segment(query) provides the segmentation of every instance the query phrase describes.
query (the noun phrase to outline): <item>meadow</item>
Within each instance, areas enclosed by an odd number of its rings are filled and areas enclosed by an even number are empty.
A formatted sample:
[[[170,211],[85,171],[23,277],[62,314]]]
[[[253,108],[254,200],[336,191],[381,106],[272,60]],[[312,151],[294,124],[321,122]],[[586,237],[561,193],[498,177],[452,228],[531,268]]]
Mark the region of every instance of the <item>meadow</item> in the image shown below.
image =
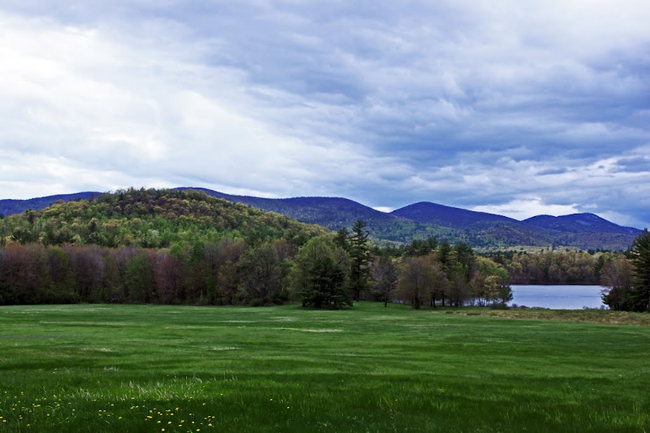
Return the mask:
[[[453,315],[453,310],[410,310],[408,306],[359,303],[353,309],[336,311],[302,310],[297,304],[264,308],[125,305],[69,305],[0,307],[0,431],[15,432],[491,432],[650,432],[650,326],[592,321],[557,320],[551,315],[537,314],[533,310],[493,316],[469,309]],[[587,312],[590,316],[606,318],[610,311]]]

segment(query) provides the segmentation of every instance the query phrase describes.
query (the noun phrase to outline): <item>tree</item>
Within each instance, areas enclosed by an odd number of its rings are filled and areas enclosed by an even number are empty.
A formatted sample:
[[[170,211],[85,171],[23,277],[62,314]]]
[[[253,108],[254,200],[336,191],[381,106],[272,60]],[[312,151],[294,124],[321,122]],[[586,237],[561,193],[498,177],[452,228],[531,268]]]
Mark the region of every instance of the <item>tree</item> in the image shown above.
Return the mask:
[[[438,248],[437,253],[437,257],[441,264],[446,268],[448,264],[449,256],[452,252],[452,248],[448,241],[446,241],[446,240],[442,242]]]
[[[465,276],[466,280],[470,280],[470,275],[475,264],[475,256],[474,252],[471,247],[462,242],[456,245],[455,245],[453,249],[456,254],[456,261],[462,265],[462,270]]]
[[[182,247],[175,243],[169,251],[165,250],[158,252],[158,256],[157,265],[155,271],[156,291],[159,303],[170,304],[177,301],[180,301],[183,294],[183,285],[185,262],[185,253]]]
[[[384,306],[387,307],[389,301],[391,300],[393,293],[397,287],[398,275],[397,269],[391,257],[387,255],[383,255],[376,264],[372,267],[372,276],[374,283],[373,288],[373,292],[378,299],[384,302]]]
[[[433,252],[437,249],[438,245],[438,241],[436,237],[431,237],[425,240],[414,239],[406,248],[405,255],[410,256],[424,256],[429,254]]]
[[[128,289],[128,294],[130,301],[137,303],[151,302],[154,295],[155,287],[155,281],[152,267],[149,261],[148,254],[144,251],[142,251],[131,258],[126,264],[125,283]]]
[[[605,287],[602,291],[602,295],[603,303],[613,310],[626,311],[633,310],[633,296],[632,279],[633,271],[631,262],[625,257],[621,255],[616,255],[608,256],[606,259],[604,254],[601,272],[601,286]]]
[[[334,243],[340,248],[344,250],[349,252],[350,244],[350,236],[349,231],[345,228],[340,228],[336,233],[334,239]]]
[[[413,309],[420,309],[426,295],[430,293],[431,289],[434,285],[435,277],[432,267],[432,256],[417,256],[415,257],[406,257],[403,262],[398,283],[398,295],[400,299],[407,300],[411,303]]]
[[[369,232],[364,229],[365,225],[364,221],[358,220],[352,228],[352,233],[349,239],[349,250],[351,262],[350,281],[350,286],[354,300],[359,301],[363,292],[367,287],[370,274],[369,266],[370,252],[368,241]]]
[[[207,292],[206,283],[207,274],[208,276],[205,248],[204,242],[198,241],[193,244],[188,253],[187,268],[187,288],[185,292],[186,300],[190,302],[196,302],[205,298]]]
[[[71,303],[77,301],[76,295],[74,291],[74,285],[70,269],[69,261],[68,257],[60,247],[52,247],[47,250],[47,260],[51,285],[48,301],[55,303]]]
[[[240,278],[237,266],[232,261],[228,260],[219,268],[219,272],[217,278],[217,296],[221,302],[230,305],[235,304]]]
[[[98,247],[92,246],[78,246],[70,245],[63,248],[69,259],[70,266],[78,297],[80,301],[106,302],[102,293],[103,281],[104,262],[101,255],[101,251]]]
[[[499,277],[495,275],[491,275],[485,279],[485,289],[486,297],[492,308],[506,308],[508,302],[512,301],[513,298],[513,294],[510,286],[499,281]]]
[[[292,288],[295,294],[302,302],[304,307],[311,306],[315,308],[339,308],[347,305],[351,307],[352,303],[346,289],[347,276],[346,272],[348,265],[345,252],[336,246],[329,236],[323,235],[311,239],[300,249],[296,257],[296,262],[292,272]]]
[[[646,311],[650,310],[650,232],[646,229],[634,240],[631,251],[631,262],[634,268],[633,278],[632,307],[633,311]]]
[[[279,292],[280,284],[280,261],[276,250],[271,243],[265,243],[255,248],[250,248],[243,254],[239,263],[243,278],[243,288],[246,298],[250,301],[255,301],[265,305],[271,303]]]
[[[507,298],[506,289],[502,289],[502,285],[509,288],[507,284],[508,280],[508,271],[498,263],[488,258],[478,256],[475,259],[475,270],[470,282],[471,292],[471,296],[478,305],[485,306],[491,304],[501,298],[502,293]],[[508,303],[511,299],[504,301]]]

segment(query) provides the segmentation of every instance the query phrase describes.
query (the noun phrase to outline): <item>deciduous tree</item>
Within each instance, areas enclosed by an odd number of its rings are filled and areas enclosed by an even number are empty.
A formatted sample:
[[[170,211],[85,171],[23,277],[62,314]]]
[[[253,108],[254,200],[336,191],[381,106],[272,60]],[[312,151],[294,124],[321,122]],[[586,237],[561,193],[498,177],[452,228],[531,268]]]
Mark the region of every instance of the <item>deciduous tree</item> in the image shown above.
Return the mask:
[[[373,282],[374,282],[372,290],[377,299],[384,302],[384,306],[387,307],[389,300],[390,302],[397,287],[398,277],[398,272],[397,267],[390,256],[386,255],[382,255],[379,259],[373,266],[371,271]]]
[[[419,256],[415,257],[406,257],[403,261],[398,282],[398,298],[409,301],[414,309],[420,309],[425,297],[430,293],[435,281],[435,276],[432,267],[432,256]]]

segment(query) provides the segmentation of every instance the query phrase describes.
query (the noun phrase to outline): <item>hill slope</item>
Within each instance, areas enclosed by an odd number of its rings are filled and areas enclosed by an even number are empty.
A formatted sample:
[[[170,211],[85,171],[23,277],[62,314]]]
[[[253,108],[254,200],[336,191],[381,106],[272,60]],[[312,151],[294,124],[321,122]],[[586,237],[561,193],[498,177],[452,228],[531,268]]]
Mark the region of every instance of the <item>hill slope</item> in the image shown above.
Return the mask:
[[[145,247],[165,247],[177,242],[214,239],[225,234],[243,237],[251,242],[267,239],[283,238],[300,243],[317,234],[326,232],[321,226],[304,224],[283,215],[265,212],[245,205],[211,197],[199,191],[129,189],[101,195],[92,201],[57,202],[53,205],[42,210],[30,211],[0,220],[0,240],[14,240],[22,243],[39,242],[46,244],[62,244],[66,243],[89,244],[111,247],[134,245]]]
[[[351,200],[344,198],[320,197],[305,197],[273,199],[245,196],[231,195],[203,188],[189,188],[185,187],[178,190],[188,190],[192,189],[204,192],[211,196],[234,202],[242,203],[266,211],[276,212],[309,223],[322,225],[332,229],[337,229],[350,226],[360,218],[367,223],[391,221],[396,219],[389,214],[381,212]]]
[[[86,200],[90,200],[99,197],[102,193],[94,192],[79,192],[79,193],[55,195],[29,199],[28,200],[0,199],[0,214],[7,216],[21,213],[27,210],[40,210],[53,204],[58,201],[69,202],[67,201]]]

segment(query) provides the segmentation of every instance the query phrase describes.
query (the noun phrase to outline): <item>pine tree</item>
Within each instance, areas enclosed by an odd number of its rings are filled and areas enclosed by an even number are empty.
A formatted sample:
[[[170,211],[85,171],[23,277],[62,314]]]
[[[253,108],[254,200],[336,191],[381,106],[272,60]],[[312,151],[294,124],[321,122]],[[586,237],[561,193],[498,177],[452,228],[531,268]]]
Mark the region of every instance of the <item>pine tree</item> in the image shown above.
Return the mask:
[[[632,264],[634,268],[632,298],[633,310],[638,311],[646,311],[650,310],[650,233],[646,228],[634,241],[632,247]]]
[[[347,229],[346,228],[342,228],[337,231],[337,232],[334,238],[334,243],[340,248],[347,252],[349,252],[350,245],[349,244],[349,233]]]
[[[354,301],[360,301],[361,295],[367,287],[370,273],[369,267],[370,253],[370,249],[368,239],[369,233],[365,229],[365,223],[359,219],[352,228],[352,233],[349,239],[350,247],[351,270],[350,273],[350,286]]]
[[[351,306],[351,301],[348,296],[346,281],[346,271],[349,266],[346,253],[335,245],[331,238],[325,235],[310,239],[299,251],[296,257],[296,262],[291,274],[292,284],[292,289],[296,297],[300,299],[304,306],[318,308],[332,308],[336,309],[346,306]]]

